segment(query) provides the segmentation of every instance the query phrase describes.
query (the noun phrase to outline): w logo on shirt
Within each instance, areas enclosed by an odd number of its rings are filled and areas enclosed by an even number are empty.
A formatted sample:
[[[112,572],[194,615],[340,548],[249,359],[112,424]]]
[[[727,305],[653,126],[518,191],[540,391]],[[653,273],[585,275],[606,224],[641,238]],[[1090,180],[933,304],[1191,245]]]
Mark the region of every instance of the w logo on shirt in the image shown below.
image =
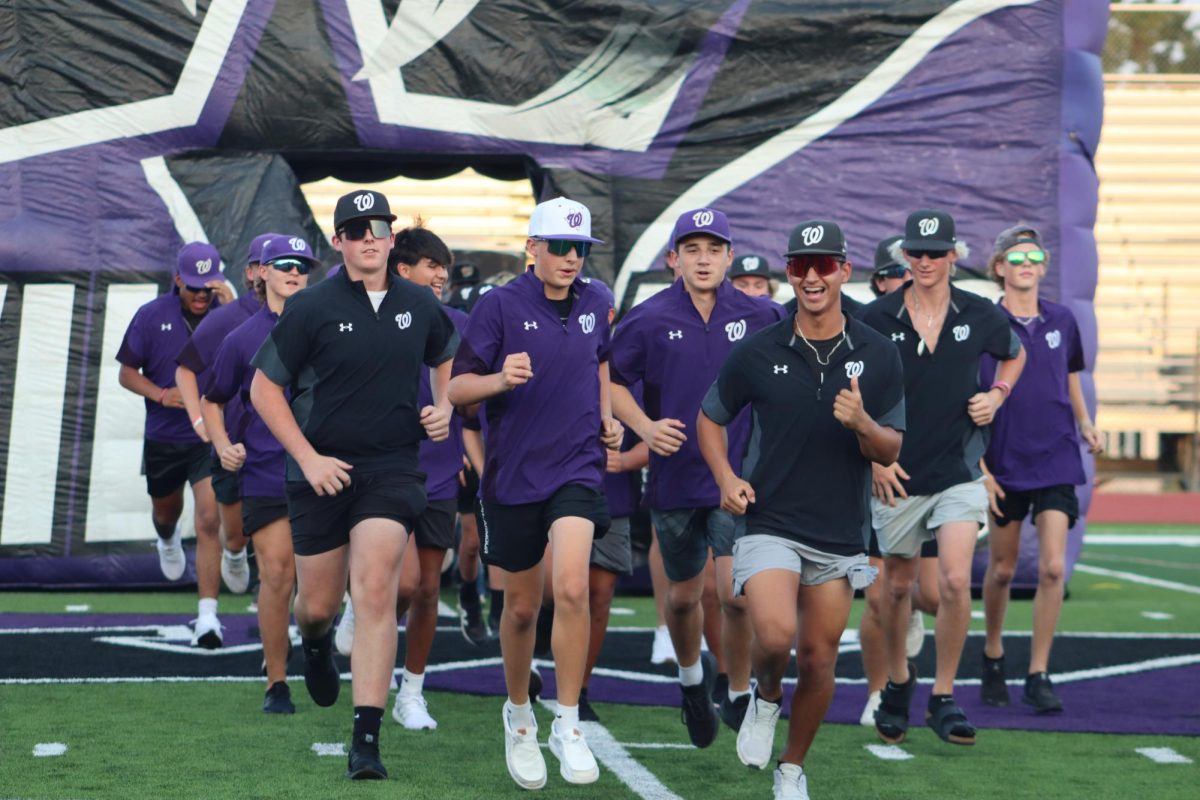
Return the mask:
[[[412,316],[411,312],[406,311],[395,316],[395,319],[398,325],[399,329],[403,330],[409,328],[412,323]]]
[[[1062,337],[1059,330],[1054,330],[1046,333],[1045,336],[1046,341],[1050,349],[1057,349],[1061,344]]]
[[[734,322],[727,323],[724,328],[730,342],[734,342],[743,338],[746,333],[746,321],[744,319]]]
[[[956,342],[963,342],[969,337],[970,331],[970,325],[961,325],[959,326],[955,326],[952,330],[953,335]]]
[[[864,368],[864,362],[860,361],[845,362],[845,369],[847,378],[851,379],[859,377],[863,374]]]
[[[584,334],[590,334],[594,331],[596,319],[594,313],[587,313],[589,314],[580,315],[578,319],[581,329]]]

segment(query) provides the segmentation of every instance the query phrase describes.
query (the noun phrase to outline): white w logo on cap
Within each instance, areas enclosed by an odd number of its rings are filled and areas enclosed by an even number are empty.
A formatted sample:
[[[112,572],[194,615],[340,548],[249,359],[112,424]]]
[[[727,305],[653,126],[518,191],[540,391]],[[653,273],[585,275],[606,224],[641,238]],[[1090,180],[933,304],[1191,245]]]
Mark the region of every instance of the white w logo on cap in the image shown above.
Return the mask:
[[[207,274],[212,269],[212,259],[203,259],[195,262],[196,272],[201,275]]]
[[[742,268],[747,271],[756,271],[760,265],[760,259],[757,257],[745,257],[742,262]]]
[[[822,241],[825,231],[823,226],[810,226],[802,230],[801,235],[804,246],[812,246]]]
[[[352,200],[358,211],[365,211],[370,209],[374,206],[375,198],[373,194],[359,194]]]
[[[935,217],[931,218],[924,218],[919,221],[918,225],[919,231],[922,236],[930,236],[936,233],[940,226],[940,220]]]
[[[289,238],[289,244],[294,251],[305,251],[307,248],[306,242],[301,238],[297,237]]]
[[[695,226],[700,227],[706,227],[711,225],[714,220],[713,212],[709,210],[703,210],[695,213],[692,218]]]

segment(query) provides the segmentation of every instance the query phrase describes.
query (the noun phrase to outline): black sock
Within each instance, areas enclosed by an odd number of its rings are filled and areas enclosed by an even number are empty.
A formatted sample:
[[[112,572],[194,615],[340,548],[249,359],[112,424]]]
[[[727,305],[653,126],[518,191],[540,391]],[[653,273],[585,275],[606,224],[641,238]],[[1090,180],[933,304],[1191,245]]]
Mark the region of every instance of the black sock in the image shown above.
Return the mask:
[[[322,653],[332,646],[334,630],[331,627],[326,633],[318,637],[308,637],[302,636],[302,648],[306,652]]]
[[[953,696],[950,694],[931,694],[929,702],[929,706],[932,707],[935,705],[947,703],[953,703]]]
[[[478,588],[474,582],[463,582],[459,588],[459,599],[460,603],[464,609],[472,609],[479,607],[479,601]]]
[[[356,743],[360,741],[378,746],[378,740],[384,709],[379,707],[363,706],[354,706],[354,721],[353,738]]]
[[[177,521],[161,524],[152,517],[152,523],[159,538],[165,541],[171,538],[175,532]]]

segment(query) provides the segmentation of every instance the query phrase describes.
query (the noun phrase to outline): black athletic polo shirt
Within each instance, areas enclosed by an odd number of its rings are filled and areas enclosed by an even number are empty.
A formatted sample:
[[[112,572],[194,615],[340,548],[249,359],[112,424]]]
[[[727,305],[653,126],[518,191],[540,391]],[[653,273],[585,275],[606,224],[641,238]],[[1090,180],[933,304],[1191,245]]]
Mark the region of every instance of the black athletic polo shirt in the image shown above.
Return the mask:
[[[277,385],[291,386],[291,408],[302,431],[319,454],[341,458],[354,466],[352,476],[386,470],[417,471],[419,442],[426,436],[419,419],[418,393],[421,369],[437,366],[453,357],[459,340],[454,326],[431,291],[389,274],[387,292],[377,313],[361,281],[352,281],[343,268],[337,274],[290,297],[273,331],[253,359],[253,364]],[[302,472],[289,455],[287,480],[304,480]]]
[[[982,390],[979,379],[981,355],[988,353],[1000,360],[1015,359],[1021,346],[1006,317],[994,304],[978,295],[950,286],[950,305],[934,352],[917,353],[921,340],[905,307],[903,290],[880,297],[865,308],[859,319],[889,338],[899,350],[903,365],[908,428],[898,462],[912,478],[902,482],[909,495],[929,495],[981,477],[979,462],[989,442],[990,428],[976,426],[968,414],[968,399]]]
[[[857,375],[866,411],[877,423],[903,432],[906,424],[901,361],[888,340],[847,315],[846,340],[832,355],[823,382],[799,350],[808,346],[794,333],[790,318],[755,333],[733,349],[701,405],[704,414],[718,424],[727,425],[745,405],[751,406],[752,428],[742,473],[755,490],[756,500],[747,510],[746,534],[768,534],[786,538],[835,555],[863,553],[871,531],[870,497],[871,481],[870,461],[861,454],[857,436],[833,417],[833,402],[839,391],[850,387],[850,376]]]

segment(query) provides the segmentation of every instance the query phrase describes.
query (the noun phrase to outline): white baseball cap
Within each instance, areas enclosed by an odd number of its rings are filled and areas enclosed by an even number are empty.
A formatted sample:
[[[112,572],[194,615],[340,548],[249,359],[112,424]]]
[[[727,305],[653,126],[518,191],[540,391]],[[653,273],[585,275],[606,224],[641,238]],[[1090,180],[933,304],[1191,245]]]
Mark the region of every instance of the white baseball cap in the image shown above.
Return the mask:
[[[580,203],[560,196],[537,205],[531,215],[528,234],[530,238],[553,240],[583,241],[595,243],[604,242],[591,236],[591,214],[587,207]]]

